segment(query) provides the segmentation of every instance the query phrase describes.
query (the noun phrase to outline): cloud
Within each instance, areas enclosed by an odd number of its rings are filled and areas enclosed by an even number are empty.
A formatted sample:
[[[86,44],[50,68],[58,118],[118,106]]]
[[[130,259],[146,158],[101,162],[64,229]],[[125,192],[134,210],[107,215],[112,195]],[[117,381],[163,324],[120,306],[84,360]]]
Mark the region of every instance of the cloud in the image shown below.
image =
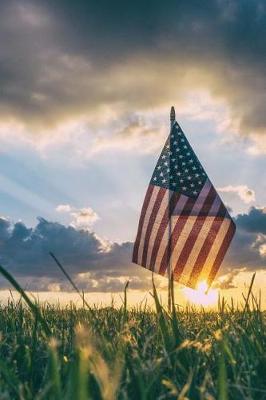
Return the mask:
[[[244,203],[248,204],[255,201],[256,200],[255,195],[255,191],[247,187],[249,186],[245,185],[238,185],[236,186],[230,185],[216,189],[219,191],[223,193],[231,193],[236,194],[238,195],[240,199],[244,201]]]
[[[56,211],[60,213],[67,213],[71,212],[72,207],[68,204],[61,204],[56,207]]]
[[[121,291],[129,278],[131,288],[142,290],[150,288],[150,272],[131,263],[131,258],[133,246],[132,242],[117,243],[103,240],[94,233],[87,230],[81,230],[73,226],[67,226],[54,222],[49,222],[41,218],[35,228],[27,228],[21,221],[13,224],[7,219],[0,217],[0,263],[19,279],[22,285],[33,291],[50,290],[72,290],[49,255],[50,250],[58,257],[79,287],[86,291]],[[237,231],[221,270],[222,277],[217,279],[217,285],[221,288],[232,288],[234,279],[239,272],[266,269],[266,259],[265,255],[266,243],[266,214],[263,209],[253,208],[246,214],[240,214],[235,219]],[[0,285],[5,288],[7,283],[1,280]]]
[[[91,208],[89,207],[77,208],[73,207],[68,204],[63,204],[56,207],[56,211],[60,213],[66,213],[70,215],[72,219],[70,225],[79,230],[90,230],[93,225],[99,218],[98,214]]]
[[[253,140],[250,151],[255,152],[265,151],[266,115],[264,111],[265,97],[265,57],[266,13],[264,3],[259,0],[241,2],[220,0],[201,4],[200,11],[196,0],[178,2],[171,0],[167,6],[156,0],[150,6],[139,0],[130,4],[120,1],[111,6],[107,0],[99,2],[64,2],[59,5],[49,0],[20,2],[4,0],[1,5],[0,28],[1,47],[0,58],[0,83],[1,87],[0,104],[1,123],[17,123],[19,135],[29,131],[33,137],[38,138],[42,135],[51,135],[67,122],[87,116],[91,128],[96,123],[91,120],[100,122],[106,112],[118,119],[123,115],[135,111],[156,110],[174,103],[181,107],[188,93],[205,90],[214,98],[223,101],[229,108],[231,125],[239,132]],[[118,135],[127,136],[128,132],[118,131]]]
[[[141,289],[149,287],[150,279],[149,272],[131,263],[132,243],[127,242],[120,244],[102,241],[97,235],[86,230],[79,230],[72,226],[67,226],[54,222],[49,222],[41,218],[35,228],[27,228],[21,221],[13,224],[6,219],[0,218],[0,263],[12,273],[26,289],[39,291],[55,289],[60,290],[72,290],[49,255],[50,250],[58,257],[72,277],[78,284],[80,288],[89,291],[121,291],[126,280],[130,279],[132,288]],[[2,278],[0,282],[1,287],[8,287],[7,283]]]

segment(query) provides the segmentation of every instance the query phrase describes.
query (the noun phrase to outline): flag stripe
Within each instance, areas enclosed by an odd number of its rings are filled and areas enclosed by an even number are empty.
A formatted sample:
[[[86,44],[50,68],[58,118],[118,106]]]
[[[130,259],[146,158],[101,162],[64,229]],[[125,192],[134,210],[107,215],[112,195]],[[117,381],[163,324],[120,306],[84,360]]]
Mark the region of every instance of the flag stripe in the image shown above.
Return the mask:
[[[173,215],[168,223],[166,227],[162,226],[161,226],[159,230],[159,234],[158,243],[156,243],[156,245],[155,250],[153,254],[152,265],[154,272],[161,273],[160,271],[160,267],[166,246],[168,246],[168,241],[173,239],[171,235],[169,240],[169,236],[170,225],[171,223],[171,231],[173,231],[173,228],[180,217],[180,215]],[[184,207],[188,200],[188,196],[181,195],[176,205],[175,210],[175,212],[177,208],[181,214]]]
[[[169,202],[169,191],[163,188],[160,188],[152,210],[147,228],[145,235],[145,240],[143,252],[142,257],[142,262],[141,262],[143,266],[147,266],[146,261],[147,261],[148,251],[150,244],[150,240],[153,228],[158,219],[159,224],[163,214],[161,208],[163,207],[167,207]]]
[[[219,211],[218,211],[217,215],[213,220],[210,228],[207,232],[207,235],[199,252],[193,268],[190,275],[187,285],[194,288],[196,286],[198,278],[204,266],[204,264],[210,251],[216,237],[221,226],[223,222],[223,217],[220,215],[226,213],[226,209],[222,203],[220,203]]]
[[[184,206],[184,207],[176,221],[172,225],[172,231],[170,239],[172,249],[172,257],[175,261],[177,259],[182,249],[182,247],[187,236],[182,234],[182,232],[189,218],[190,218],[189,223],[192,224],[196,217],[189,217],[189,215],[197,215],[200,211],[198,204],[201,204],[201,208],[204,203],[203,201],[208,194],[212,186],[208,180],[202,189],[200,194],[197,199],[188,198]],[[159,273],[164,275],[169,261],[169,248],[170,247],[166,246],[160,265]],[[187,210],[185,216],[183,214],[183,210]]]
[[[225,236],[214,263],[213,264],[210,274],[206,282],[210,285],[213,281],[216,275],[225,255],[227,250],[234,235],[235,231],[235,225],[231,220],[230,223],[227,235],[225,235]]]
[[[214,261],[216,258],[222,243],[224,239],[227,235],[229,231],[231,220],[225,217],[212,244],[212,246],[208,254],[208,255],[204,264],[204,268],[200,273],[198,279],[198,281],[205,280],[207,281],[208,277],[210,274]]]
[[[199,235],[205,221],[205,217],[201,216],[200,212],[208,213],[215,199],[216,193],[213,187],[211,187],[208,194],[198,215],[195,220],[191,230],[188,234],[186,241],[182,249],[179,257],[176,262],[174,270],[174,274],[177,280],[182,273],[183,270],[190,253],[194,245],[198,235]]]
[[[157,197],[157,195],[160,189],[158,186],[154,186],[150,200],[147,207],[145,215],[142,229],[141,234],[140,242],[138,248],[137,262],[141,264],[142,257],[144,245],[145,235],[148,224],[153,207],[154,204]]]
[[[138,251],[141,237],[144,221],[145,216],[148,205],[154,189],[154,186],[150,184],[147,190],[142,208],[141,214],[140,216],[137,234],[137,236],[134,244],[132,261],[136,263],[137,263],[138,259]]]
[[[165,209],[163,217],[159,226],[158,227],[155,239],[154,239],[153,243],[150,244],[151,252],[151,256],[148,262],[149,265],[151,270],[154,270],[155,263],[157,255],[162,239],[164,235],[167,230],[169,222],[169,218],[173,213],[178,204],[182,203],[182,199],[180,202],[180,198],[183,197],[183,203],[185,197],[177,193],[173,193],[173,194],[170,201],[169,208],[168,205]]]
[[[151,267],[150,263],[153,246],[156,237],[159,229],[163,222],[165,211],[166,210],[168,210],[168,206],[171,201],[173,195],[173,191],[165,190],[165,193],[162,201],[159,207],[159,209],[156,215],[156,218],[152,226],[151,234],[150,235],[149,240],[149,244],[147,254],[146,261],[143,261],[143,266],[145,266],[150,269],[151,269]]]
[[[171,248],[175,249],[176,244],[185,225],[187,221],[188,217],[185,217],[181,215],[180,216],[174,226],[174,228],[171,234],[169,239],[171,244]],[[164,276],[169,260],[169,251],[168,246],[166,246],[160,265],[159,273]],[[188,210],[190,207],[191,211],[195,203],[195,199],[188,198],[187,203],[186,201],[185,208]]]
[[[216,195],[215,199],[210,209],[208,215],[203,219],[204,223],[201,230],[200,234],[197,235],[195,243],[193,247],[190,252],[183,270],[182,273],[184,277],[184,281],[186,280],[188,286],[192,287],[191,286],[190,278],[194,273],[195,268],[198,263],[197,261],[200,254],[206,254],[206,257],[208,253],[205,252],[205,245],[206,241],[210,236],[210,232],[212,232],[217,216],[220,212],[222,204],[220,198]],[[222,218],[219,218],[219,226],[222,222]]]

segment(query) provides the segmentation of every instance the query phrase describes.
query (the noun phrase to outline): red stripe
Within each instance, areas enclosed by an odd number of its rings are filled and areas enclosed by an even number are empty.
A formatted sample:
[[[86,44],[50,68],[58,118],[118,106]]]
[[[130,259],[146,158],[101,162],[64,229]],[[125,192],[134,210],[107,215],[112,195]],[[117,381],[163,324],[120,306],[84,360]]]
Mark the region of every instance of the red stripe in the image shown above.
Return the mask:
[[[213,221],[209,231],[205,239],[201,249],[198,255],[194,266],[192,271],[188,282],[188,286],[195,288],[198,279],[204,266],[206,260],[214,242],[220,228],[223,222],[226,212],[225,206],[221,203],[217,215]]]
[[[212,186],[197,217],[190,232],[178,259],[176,262],[174,270],[174,276],[177,281],[182,274],[185,265],[192,250],[198,236],[206,220],[206,217],[201,215],[202,212],[208,214],[216,197],[216,192]]]
[[[139,222],[137,236],[134,245],[132,260],[135,263],[137,263],[138,259],[138,253],[141,236],[143,226],[146,212],[149,203],[155,186],[153,185],[149,185],[147,190],[142,208],[141,214]]]
[[[211,271],[207,280],[208,286],[210,286],[214,279],[217,273],[225,255],[232,239],[234,235],[236,229],[235,225],[233,221],[232,220],[228,231],[224,238],[223,242],[216,257],[215,261],[212,267]]]
[[[150,244],[150,238],[153,226],[161,204],[164,196],[166,192],[166,189],[161,187],[158,193],[155,201],[153,207],[148,224],[145,235],[143,252],[142,257],[141,265],[146,267],[148,248]]]
[[[178,220],[169,239],[169,246],[166,246],[166,248],[163,255],[160,267],[159,274],[164,275],[170,260],[170,256],[169,247],[174,249],[177,242],[179,238],[184,226],[186,223],[188,218],[187,216],[183,217],[184,216],[180,215]],[[188,209],[192,210],[193,207],[195,203],[195,199],[189,198],[188,199],[185,205]]]
[[[174,192],[170,200],[170,202],[169,207],[166,208],[160,225],[158,230],[156,236],[153,247],[152,252],[150,264],[150,269],[154,271],[154,266],[156,261],[158,250],[159,252],[160,245],[164,234],[170,219],[170,217],[173,213],[174,210],[181,195],[175,192]]]

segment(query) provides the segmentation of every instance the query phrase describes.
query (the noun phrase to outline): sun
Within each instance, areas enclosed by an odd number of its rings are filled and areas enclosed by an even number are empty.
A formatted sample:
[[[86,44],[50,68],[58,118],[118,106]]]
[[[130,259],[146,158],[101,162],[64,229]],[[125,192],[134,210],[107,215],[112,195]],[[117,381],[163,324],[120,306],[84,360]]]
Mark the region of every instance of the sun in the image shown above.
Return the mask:
[[[204,306],[209,306],[214,304],[217,303],[218,297],[218,290],[216,289],[210,289],[207,293],[208,286],[206,282],[207,281],[200,281],[196,289],[187,288],[187,287],[183,289],[183,293],[190,303],[191,303]]]

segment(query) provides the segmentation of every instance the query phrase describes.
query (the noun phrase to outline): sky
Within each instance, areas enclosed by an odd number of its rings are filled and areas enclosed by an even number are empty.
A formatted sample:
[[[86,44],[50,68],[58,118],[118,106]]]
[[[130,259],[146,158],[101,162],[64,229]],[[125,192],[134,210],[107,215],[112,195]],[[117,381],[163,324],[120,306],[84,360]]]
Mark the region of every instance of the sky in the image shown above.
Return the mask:
[[[236,222],[237,232],[215,283],[223,295],[241,301],[241,294],[256,270],[255,290],[262,290],[266,283],[266,109],[266,47],[266,5],[262,0],[167,1],[106,1],[50,1],[0,0],[0,262],[15,276],[22,286],[44,298],[71,299],[71,288],[54,264],[48,252],[52,250],[64,265],[80,289],[85,291],[92,301],[109,301],[112,295],[119,295],[129,278],[132,301],[144,299],[151,287],[150,272],[130,263],[132,248],[144,195],[156,162],[169,131],[169,113],[171,105],[175,106],[177,119],[205,169]],[[0,279],[1,299],[6,299],[8,284]],[[163,295],[166,285],[165,278],[158,278],[157,283]],[[183,291],[177,287],[177,297]]]

